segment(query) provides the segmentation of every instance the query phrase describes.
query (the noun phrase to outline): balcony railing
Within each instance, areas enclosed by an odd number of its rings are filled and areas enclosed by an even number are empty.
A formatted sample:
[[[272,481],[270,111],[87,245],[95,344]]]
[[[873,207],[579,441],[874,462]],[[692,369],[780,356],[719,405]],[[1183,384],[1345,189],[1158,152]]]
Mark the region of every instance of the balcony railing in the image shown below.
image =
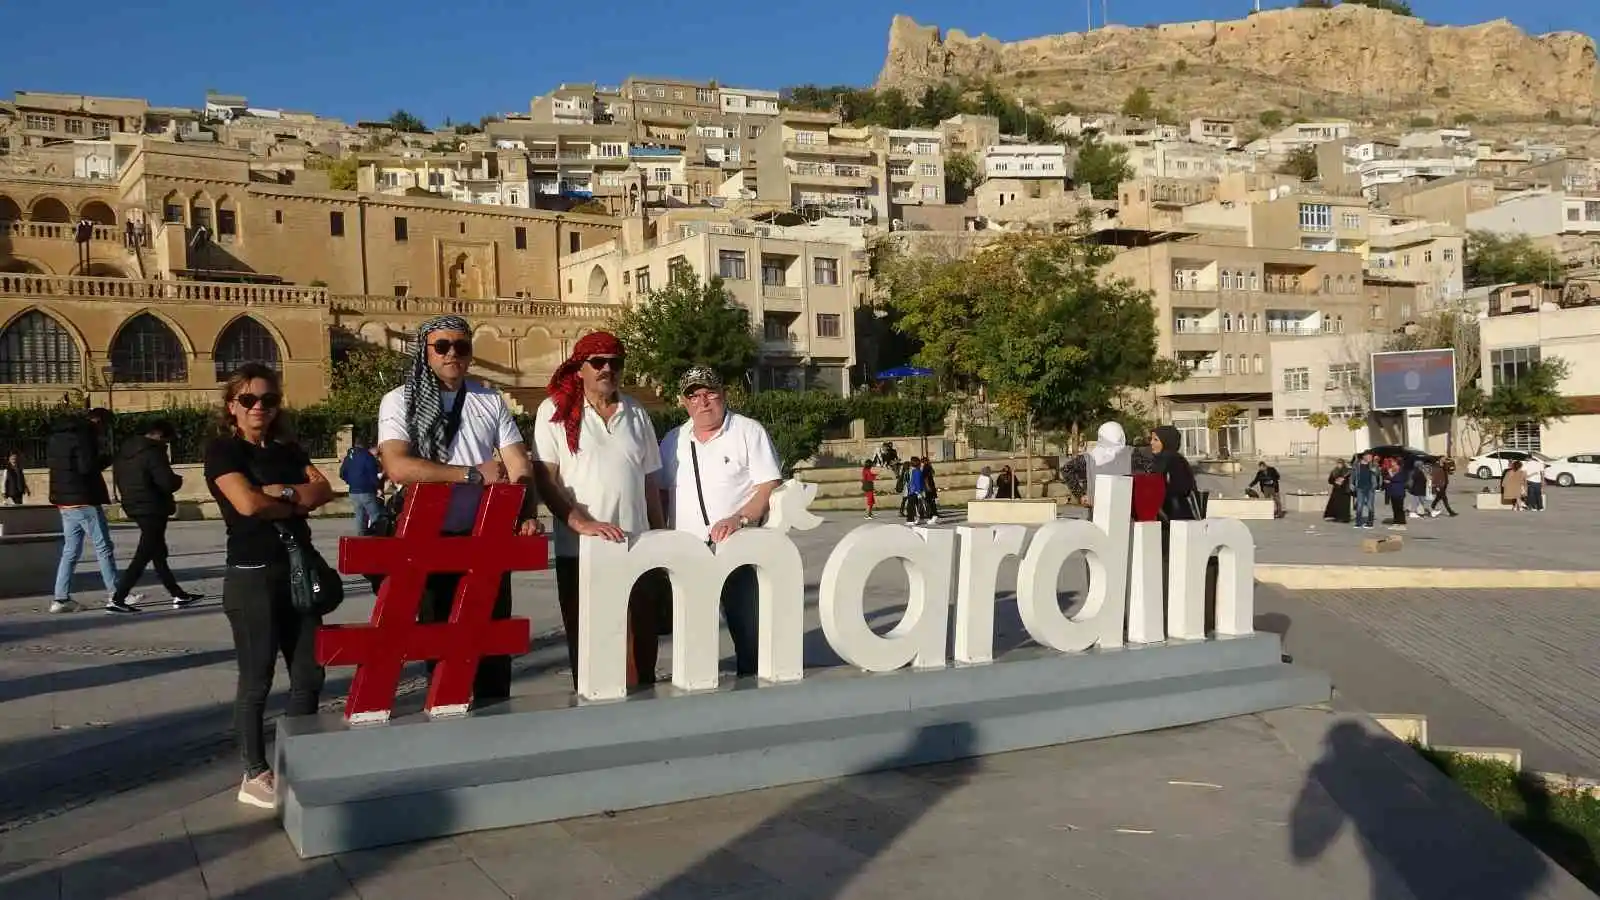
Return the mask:
[[[329,298],[326,289],[195,281],[160,280],[152,281],[113,278],[4,274],[0,274],[0,296],[47,297],[76,297],[121,300],[179,302],[199,302],[230,305],[269,306],[328,306]]]
[[[13,239],[37,239],[67,241],[75,241],[75,225],[71,223],[56,223],[25,221],[0,221],[0,234],[4,234]],[[92,241],[119,241],[123,238],[117,227],[97,225],[93,227]]]
[[[378,295],[334,295],[328,298],[329,304],[335,312],[419,315],[458,315],[473,319],[493,316],[527,318],[608,318],[622,307],[609,304],[569,303],[511,298],[472,299]]]
[[[768,300],[791,301],[799,301],[803,299],[803,288],[798,286],[792,286],[777,284],[762,284],[762,296]]]
[[[1211,335],[1219,333],[1219,327],[1214,325],[1189,324],[1182,322],[1173,322],[1173,328],[1174,334],[1178,335],[1191,334],[1196,334]]]
[[[869,158],[873,156],[873,152],[870,148],[852,145],[829,143],[809,143],[793,141],[784,141],[784,147],[786,151],[791,153],[860,158]]]

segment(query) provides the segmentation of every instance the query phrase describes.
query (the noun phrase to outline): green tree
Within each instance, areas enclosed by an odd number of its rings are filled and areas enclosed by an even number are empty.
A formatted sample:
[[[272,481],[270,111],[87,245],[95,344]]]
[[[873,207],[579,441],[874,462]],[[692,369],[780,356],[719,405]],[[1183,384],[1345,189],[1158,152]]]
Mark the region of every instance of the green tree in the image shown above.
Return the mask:
[[[1277,171],[1281,174],[1291,175],[1303,181],[1315,180],[1320,172],[1315,148],[1310,146],[1302,146],[1296,148],[1289,153]]]
[[[916,124],[932,128],[945,120],[960,113],[962,100],[959,92],[949,83],[940,83],[929,87],[924,91],[915,114]]]
[[[675,267],[667,286],[654,291],[613,318],[612,329],[628,351],[628,378],[634,383],[664,389],[693,365],[706,365],[720,374],[729,385],[741,385],[756,359],[757,346],[748,311],[734,303],[718,276],[705,283],[687,266]]]
[[[1153,109],[1153,101],[1150,94],[1144,86],[1137,86],[1127,97],[1122,106],[1122,115],[1144,118],[1149,116]]]
[[[1230,425],[1245,412],[1244,407],[1231,403],[1225,403],[1209,409],[1207,415],[1207,428],[1216,435],[1219,458],[1226,459],[1231,457],[1233,448],[1229,445]]]
[[[976,159],[970,154],[955,152],[945,158],[945,174],[947,198],[950,202],[961,202],[976,185],[981,182],[981,176]]]
[[[1345,4],[1365,6],[1405,16],[1416,16],[1409,4],[1403,0],[1343,0]]]
[[[373,421],[383,396],[403,382],[410,366],[410,356],[382,346],[351,338],[341,341],[335,341],[331,361],[330,391],[322,406],[342,423],[362,425]]]
[[[336,159],[324,156],[313,156],[308,163],[310,168],[328,172],[330,190],[350,191],[357,190],[359,163],[355,156],[348,156]]]
[[[388,121],[390,126],[396,131],[406,133],[418,133],[428,131],[427,127],[421,119],[405,110],[399,109],[390,116]]]
[[[1508,283],[1541,283],[1559,281],[1564,276],[1564,268],[1554,253],[1539,246],[1528,235],[1511,235],[1479,230],[1474,230],[1467,234],[1464,275],[1467,286],[1479,286]]]
[[[1089,223],[1081,220],[1059,234],[1009,234],[972,257],[936,264],[931,275],[892,294],[891,302],[904,313],[899,327],[923,343],[918,361],[967,384],[982,384],[1005,416],[1018,423],[1029,421],[1042,427],[1089,427],[1114,415],[1124,392],[1175,379],[1177,365],[1157,355],[1155,313],[1149,296],[1124,280],[1105,277],[1101,271],[1112,255],[1105,247],[1085,241]]]
[[[1262,111],[1258,116],[1258,122],[1263,126],[1269,128],[1277,128],[1283,125],[1285,117],[1281,111],[1273,109]]]
[[[1314,429],[1316,437],[1316,473],[1320,476],[1320,446],[1321,432],[1332,424],[1330,418],[1326,412],[1318,411],[1310,414],[1307,420],[1308,425]]]
[[[1089,184],[1094,199],[1109,200],[1116,198],[1118,186],[1133,176],[1133,172],[1127,163],[1127,154],[1124,148],[1103,142],[1096,136],[1089,136],[1080,147],[1073,178],[1080,184]]]
[[[1514,428],[1531,424],[1542,427],[1571,415],[1573,405],[1560,393],[1560,385],[1568,375],[1569,367],[1565,360],[1558,357],[1547,357],[1525,368],[1510,382],[1493,386],[1492,392],[1484,392],[1480,385],[1472,384],[1462,391],[1459,405],[1461,414],[1473,420],[1486,446],[1502,446]]]

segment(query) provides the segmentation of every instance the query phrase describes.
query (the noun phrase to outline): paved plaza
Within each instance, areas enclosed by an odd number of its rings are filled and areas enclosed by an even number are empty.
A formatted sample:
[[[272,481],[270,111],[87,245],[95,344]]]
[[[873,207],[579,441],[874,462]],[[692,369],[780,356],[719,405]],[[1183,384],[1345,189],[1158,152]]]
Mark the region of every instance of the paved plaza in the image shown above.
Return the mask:
[[[1300,725],[1306,746],[1292,753],[1270,716],[1010,755],[914,772],[775,791],[300,863],[277,830],[233,804],[238,767],[228,727],[235,672],[227,626],[215,597],[222,580],[219,523],[174,523],[171,539],[180,580],[214,599],[185,612],[161,608],[159,588],[148,589],[153,611],[134,617],[89,612],[51,617],[44,597],[0,600],[0,875],[0,897],[275,896],[294,883],[293,896],[410,896],[406,891],[482,896],[605,896],[896,897],[927,881],[924,896],[968,896],[983,887],[1013,888],[1018,897],[1172,897],[1197,874],[1232,879],[1227,896],[1565,896],[1560,893],[1433,894],[1347,830],[1316,859],[1297,859],[1287,823],[1332,724]],[[1599,636],[1585,591],[1341,591],[1258,590],[1258,627],[1282,633],[1295,661],[1333,674],[1339,707],[1429,715],[1435,743],[1522,746],[1530,768],[1600,775],[1600,677],[1589,658]],[[1539,555],[1572,546],[1575,567],[1600,494],[1557,490],[1546,514],[1477,513],[1413,527],[1413,541],[1430,536],[1441,552],[1478,560],[1503,552],[1495,567],[1557,567]],[[533,621],[534,650],[517,661],[516,696],[559,702],[571,689],[550,572],[515,575],[516,613]],[[1311,516],[1252,523],[1264,562],[1334,563],[1354,533],[1305,535]],[[891,627],[904,600],[905,575],[887,566],[874,573],[869,600],[877,628]],[[837,514],[816,531],[795,534],[812,579],[839,536],[862,521]],[[996,651],[1025,641],[1010,593],[1015,564],[1001,572]],[[373,599],[363,583],[353,578],[337,621],[365,621]],[[808,613],[807,665],[835,665],[811,608]],[[1206,803],[1150,774],[1171,763],[1170,780],[1209,783]],[[421,707],[420,666],[402,687],[401,712]],[[351,671],[332,670],[325,708],[338,709]],[[335,519],[315,524],[325,553],[351,523]],[[1383,565],[1433,565],[1409,543],[1404,553],[1384,555]],[[1219,760],[1244,759],[1259,742],[1260,765],[1218,772]],[[820,862],[796,873],[793,860],[813,851]],[[1080,573],[1063,576],[1063,592],[1082,590]],[[1391,890],[1374,883],[1381,869],[1400,879]],[[135,535],[119,528],[124,555]],[[86,565],[79,584],[94,584]]]

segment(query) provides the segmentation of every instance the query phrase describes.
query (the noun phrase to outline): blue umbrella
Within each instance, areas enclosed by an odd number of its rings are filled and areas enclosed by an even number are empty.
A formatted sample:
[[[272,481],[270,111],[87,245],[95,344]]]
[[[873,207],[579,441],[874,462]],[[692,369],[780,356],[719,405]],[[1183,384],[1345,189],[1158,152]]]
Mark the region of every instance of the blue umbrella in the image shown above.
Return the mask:
[[[880,380],[895,380],[907,378],[933,377],[935,373],[930,369],[911,366],[899,366],[879,372],[875,377]]]

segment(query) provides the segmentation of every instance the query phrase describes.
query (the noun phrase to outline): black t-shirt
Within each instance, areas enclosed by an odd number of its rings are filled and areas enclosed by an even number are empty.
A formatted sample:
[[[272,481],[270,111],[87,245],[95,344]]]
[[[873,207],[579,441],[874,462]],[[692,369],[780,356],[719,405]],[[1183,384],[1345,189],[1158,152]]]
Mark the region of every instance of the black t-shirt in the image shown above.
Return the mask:
[[[306,471],[310,464],[309,457],[298,445],[272,442],[264,446],[257,446],[237,436],[218,438],[208,445],[205,455],[204,473],[211,496],[218,502],[227,530],[227,564],[253,566],[287,561],[287,556],[274,521],[241,515],[216,486],[216,478],[232,473],[242,473],[252,485],[258,488],[266,484],[304,484],[309,482]],[[310,531],[305,518],[277,520],[286,525],[303,541],[310,541]]]

